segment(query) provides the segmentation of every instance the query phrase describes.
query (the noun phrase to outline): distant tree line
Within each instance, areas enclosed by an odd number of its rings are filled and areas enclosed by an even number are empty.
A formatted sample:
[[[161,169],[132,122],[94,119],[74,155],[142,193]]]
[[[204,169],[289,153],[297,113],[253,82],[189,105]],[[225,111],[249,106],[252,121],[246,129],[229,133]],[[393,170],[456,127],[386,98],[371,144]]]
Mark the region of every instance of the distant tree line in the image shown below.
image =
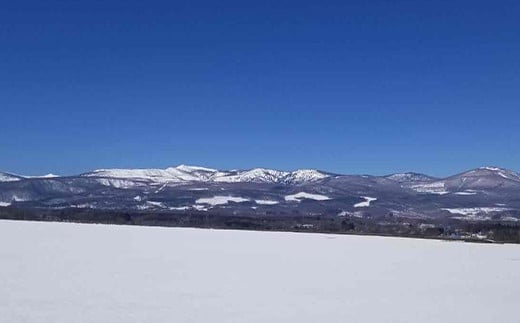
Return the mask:
[[[389,215],[381,217],[342,217],[329,215],[318,215],[314,216],[295,214],[251,215],[247,216],[217,212],[166,212],[106,211],[87,209],[63,209],[59,210],[43,209],[22,209],[11,207],[1,207],[0,212],[0,219],[67,222],[116,224],[129,225],[187,227],[226,229],[276,231],[311,232],[345,234],[378,235],[457,240],[520,243],[520,223],[503,223],[495,221],[477,221],[473,222],[449,219],[430,220],[401,218]]]

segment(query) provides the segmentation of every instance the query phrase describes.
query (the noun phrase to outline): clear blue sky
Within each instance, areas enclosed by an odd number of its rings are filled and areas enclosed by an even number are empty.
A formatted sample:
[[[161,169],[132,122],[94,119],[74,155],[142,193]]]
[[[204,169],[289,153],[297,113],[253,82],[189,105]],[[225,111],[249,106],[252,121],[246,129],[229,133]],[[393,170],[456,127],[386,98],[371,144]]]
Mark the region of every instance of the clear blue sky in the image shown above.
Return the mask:
[[[282,169],[317,168],[336,172],[381,174],[411,170],[442,176],[483,165],[496,165],[520,171],[520,1],[193,1],[48,1],[12,1],[1,4],[0,18],[0,170],[26,174],[58,173],[71,174],[102,167],[166,167],[182,163],[224,168],[249,168],[259,166]]]

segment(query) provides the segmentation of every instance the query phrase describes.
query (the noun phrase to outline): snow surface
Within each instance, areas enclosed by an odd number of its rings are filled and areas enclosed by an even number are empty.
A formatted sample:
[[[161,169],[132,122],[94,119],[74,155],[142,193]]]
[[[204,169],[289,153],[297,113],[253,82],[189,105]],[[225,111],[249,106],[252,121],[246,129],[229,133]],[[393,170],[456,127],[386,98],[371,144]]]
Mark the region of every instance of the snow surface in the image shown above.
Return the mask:
[[[278,201],[272,200],[255,200],[255,203],[261,205],[274,205],[279,203]]]
[[[433,194],[444,195],[449,193],[445,188],[445,183],[441,181],[437,182],[422,184],[413,185],[411,188],[416,191],[420,193],[428,193]]]
[[[9,173],[4,173],[0,172],[0,182],[9,182],[20,181],[21,179],[21,178],[14,175],[8,174]]]
[[[152,201],[147,201],[146,203],[151,206],[154,207],[166,208],[165,207],[165,206],[162,202]]]
[[[12,323],[74,323],[101,322],[124,323],[159,322],[223,322],[274,323],[283,322],[312,323],[316,322],[339,323],[349,322],[450,323],[518,322],[518,305],[520,301],[520,246],[464,243],[399,238],[263,232],[51,223],[0,221],[0,321]]]
[[[516,181],[520,181],[520,175],[516,172],[509,170],[496,167],[492,167],[488,166],[486,167],[482,167],[478,169],[481,170],[485,170],[496,174],[503,178],[510,180]]]
[[[407,173],[398,173],[387,176],[386,175],[387,178],[400,183],[404,183],[423,182],[432,180],[432,178],[426,175],[410,172]]]
[[[213,181],[220,182],[226,182],[231,183],[238,182],[283,183],[298,183],[311,182],[323,179],[329,177],[329,175],[324,174],[316,170],[306,169],[297,170],[292,172],[288,172],[262,168],[257,168],[245,171],[240,171],[233,175],[226,174],[223,176],[215,177]]]
[[[457,214],[469,216],[474,216],[480,214],[487,214],[495,212],[501,212],[505,211],[510,210],[509,208],[497,207],[472,207],[470,208],[443,208],[443,210],[445,210],[451,213],[452,214]]]
[[[286,195],[285,198],[286,201],[292,201],[299,202],[303,199],[311,199],[321,201],[325,200],[329,200],[331,199],[327,196],[318,194],[313,194],[304,192],[300,192],[292,195]]]
[[[58,178],[61,176],[54,174],[50,173],[45,175],[27,176],[22,176],[25,178],[32,178],[39,179],[37,178],[44,179]]]
[[[82,204],[71,204],[70,207],[75,208],[93,208],[93,205],[88,203],[84,203]]]
[[[329,177],[329,175],[320,172],[316,170],[310,169],[301,169],[290,173],[287,180],[289,182],[294,182],[299,183],[317,181]]]
[[[485,170],[494,171],[492,172],[501,171],[501,168],[495,167],[486,166],[484,167],[480,167],[480,169]]]
[[[187,206],[182,206],[180,207],[169,207],[169,210],[184,211],[191,209],[193,207]]]
[[[463,191],[452,193],[456,195],[467,196],[475,195],[478,193],[474,191],[469,191],[469,190],[467,191]]]
[[[0,207],[7,207],[11,205],[11,203],[7,202],[0,202]]]
[[[216,205],[222,205],[226,204],[230,202],[235,202],[237,203],[249,201],[249,199],[241,197],[227,196],[215,196],[213,197],[205,198],[201,198],[196,200],[196,204],[207,204],[215,206]]]
[[[136,182],[131,180],[119,178],[97,178],[96,181],[101,184],[105,186],[108,186],[118,188],[126,189],[130,188],[134,188],[138,186],[144,185],[144,183]]]
[[[207,172],[217,172],[217,170],[215,169],[205,167],[197,166],[193,166],[182,164],[178,166],[177,165],[176,169],[187,172],[194,172],[198,171]]]
[[[277,182],[279,178],[286,176],[288,173],[286,172],[261,168],[257,168],[246,171],[240,172],[234,175],[228,175],[222,176],[215,178],[215,182],[225,182],[229,183],[242,182]]]
[[[358,203],[353,206],[356,208],[365,207],[369,207],[371,202],[378,200],[376,199],[378,198],[368,197],[361,197],[365,199],[365,201]]]

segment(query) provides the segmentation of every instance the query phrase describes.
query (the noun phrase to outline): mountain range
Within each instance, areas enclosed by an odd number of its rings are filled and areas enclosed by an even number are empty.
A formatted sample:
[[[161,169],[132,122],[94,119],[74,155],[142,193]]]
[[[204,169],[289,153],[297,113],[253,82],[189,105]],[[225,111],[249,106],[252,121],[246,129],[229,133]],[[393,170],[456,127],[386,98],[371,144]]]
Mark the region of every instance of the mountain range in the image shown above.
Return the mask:
[[[61,209],[76,208],[107,210],[128,210],[152,212],[205,212],[209,214],[275,215],[292,214],[356,217],[360,218],[387,215],[415,218],[437,218],[442,217],[482,221],[487,220],[520,221],[520,175],[513,171],[497,167],[483,167],[445,178],[439,178],[417,173],[403,173],[381,176],[336,174],[312,169],[285,171],[261,168],[245,170],[220,170],[195,166],[181,165],[164,169],[101,169],[73,176],[57,176],[51,174],[39,177],[18,175],[0,172],[0,207]]]

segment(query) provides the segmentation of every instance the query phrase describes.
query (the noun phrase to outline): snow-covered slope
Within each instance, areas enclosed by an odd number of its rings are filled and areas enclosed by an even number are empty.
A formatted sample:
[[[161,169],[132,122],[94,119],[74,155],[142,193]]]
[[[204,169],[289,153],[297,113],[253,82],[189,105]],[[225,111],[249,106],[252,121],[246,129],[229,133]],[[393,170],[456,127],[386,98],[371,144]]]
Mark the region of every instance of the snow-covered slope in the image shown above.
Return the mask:
[[[297,183],[312,182],[321,180],[326,178],[330,176],[330,175],[324,173],[316,170],[310,169],[300,169],[302,170],[297,170],[293,172],[289,173],[285,179],[285,182],[292,183]]]
[[[489,167],[482,167],[477,170],[474,170],[473,173],[480,171],[488,174],[492,174],[497,175],[503,178],[516,181],[520,181],[520,174],[511,170],[495,167],[491,167],[487,166]]]
[[[202,181],[207,180],[219,172],[212,169],[182,165],[165,169],[101,169],[81,175],[88,177],[98,177],[111,178],[136,180],[156,182],[172,182],[195,181]]]
[[[45,175],[27,176],[22,176],[25,178],[42,178],[44,179],[57,178],[61,176],[54,174],[50,173]]]
[[[466,172],[443,179],[437,179],[425,175],[412,173],[398,174],[391,175],[387,177],[400,183],[403,187],[407,187],[420,193],[428,193],[441,195],[451,193],[459,193],[465,191],[480,190],[484,189],[493,190],[505,188],[512,188],[516,187],[520,189],[520,174],[510,170],[496,167],[481,167]]]
[[[296,184],[310,182],[314,182],[329,177],[327,174],[315,170],[305,169],[289,172],[260,168],[243,171],[239,171],[235,173],[222,175],[223,176],[217,176],[213,179],[217,182],[226,182],[230,183],[237,182],[275,183],[287,183]]]
[[[444,180],[446,187],[451,190],[463,190],[472,189],[476,190],[483,189],[496,189],[520,186],[520,175],[513,171],[496,167],[482,167],[477,169],[472,170],[450,177]]]
[[[398,173],[386,176],[386,178],[390,179],[399,183],[412,183],[423,182],[427,182],[435,180],[436,179],[430,176],[418,173],[410,172],[406,172],[408,173]]]
[[[18,181],[23,179],[23,177],[16,175],[15,175],[8,173],[0,172],[0,182],[11,182]]]
[[[286,172],[275,170],[260,168],[256,168],[244,171],[228,172],[223,173],[221,176],[216,176],[213,181],[220,182],[226,182],[230,183],[239,182],[255,182],[259,183],[266,182],[264,183],[278,182],[280,178],[286,177],[288,173]]]

